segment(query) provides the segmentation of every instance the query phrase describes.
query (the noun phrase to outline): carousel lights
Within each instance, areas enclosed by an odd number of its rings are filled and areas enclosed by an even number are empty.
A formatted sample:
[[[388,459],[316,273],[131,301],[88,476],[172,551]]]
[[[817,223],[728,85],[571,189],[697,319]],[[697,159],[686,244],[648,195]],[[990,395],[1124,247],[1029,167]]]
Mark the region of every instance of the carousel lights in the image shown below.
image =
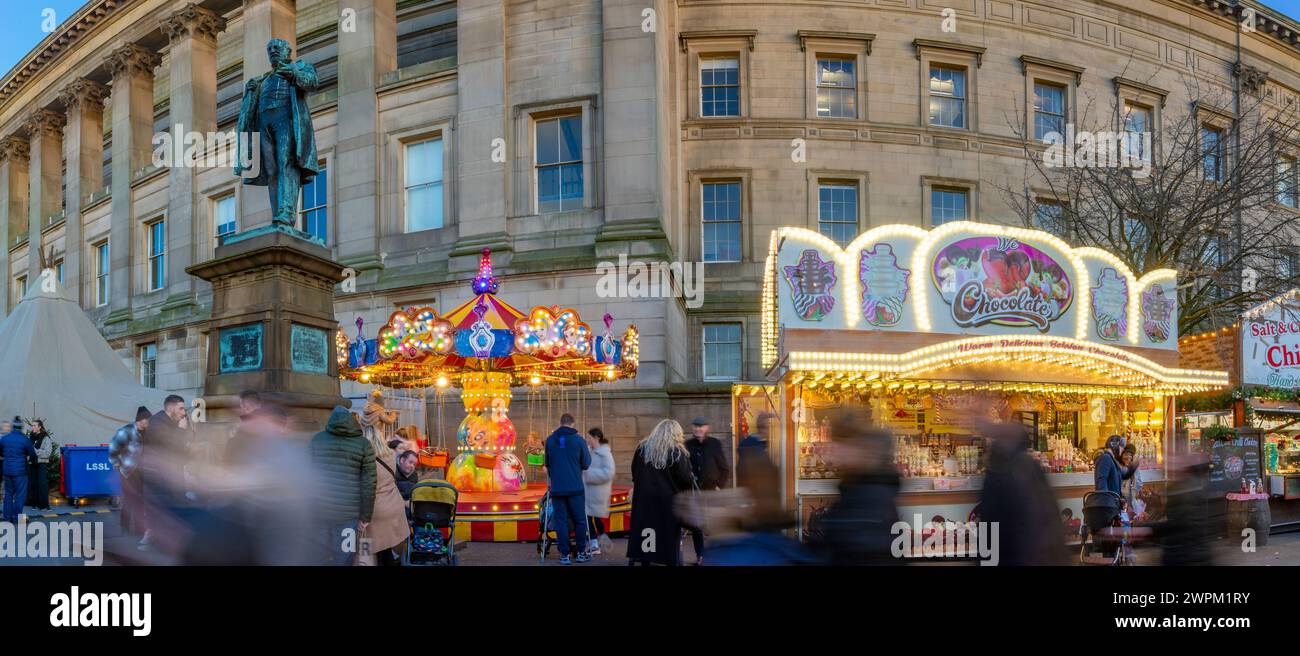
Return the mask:
[[[443,389],[447,388],[450,384],[449,379],[444,375],[439,375],[435,381],[436,387]]]

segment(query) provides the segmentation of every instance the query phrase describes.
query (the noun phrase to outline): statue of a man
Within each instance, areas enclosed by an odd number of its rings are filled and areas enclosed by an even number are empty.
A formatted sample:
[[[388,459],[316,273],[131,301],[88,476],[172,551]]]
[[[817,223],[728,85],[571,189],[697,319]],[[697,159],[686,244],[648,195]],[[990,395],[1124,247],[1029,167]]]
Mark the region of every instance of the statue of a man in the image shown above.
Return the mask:
[[[248,81],[245,87],[237,128],[240,135],[258,133],[260,142],[260,167],[244,167],[239,163],[248,160],[247,155],[236,159],[235,174],[242,177],[242,171],[257,170],[256,178],[244,178],[244,184],[268,187],[274,222],[292,227],[296,224],[296,208],[302,185],[319,172],[314,133],[306,96],[318,86],[317,72],[310,63],[301,60],[291,61],[291,48],[286,41],[278,38],[268,41],[267,50],[272,70]],[[248,143],[239,138],[240,148]]]

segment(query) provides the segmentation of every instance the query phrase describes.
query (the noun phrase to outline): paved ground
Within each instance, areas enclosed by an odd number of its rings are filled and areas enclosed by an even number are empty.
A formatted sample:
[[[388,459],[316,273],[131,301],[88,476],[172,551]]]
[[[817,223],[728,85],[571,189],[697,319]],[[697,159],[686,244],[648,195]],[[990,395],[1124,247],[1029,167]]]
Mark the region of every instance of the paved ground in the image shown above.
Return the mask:
[[[105,504],[76,508],[57,506],[47,513],[29,509],[29,521],[38,522],[64,521],[102,522],[105,551],[109,553],[105,564],[144,564],[163,565],[170,564],[167,558],[152,549],[137,549],[137,537],[122,532],[119,513]],[[1270,536],[1268,545],[1258,547],[1253,553],[1243,552],[1239,544],[1220,541],[1213,545],[1215,565],[1300,565],[1300,531]],[[545,561],[539,560],[535,543],[468,543],[458,550],[462,566],[559,566],[557,552],[552,550]],[[592,562],[573,567],[612,566],[626,566],[626,540],[614,539],[614,548],[596,557]],[[20,559],[0,558],[0,565],[79,565],[81,561],[73,559]],[[1154,564],[1159,562],[1160,554],[1158,547],[1139,546],[1135,553],[1139,564]],[[683,557],[688,562],[695,560],[689,538],[683,545]]]

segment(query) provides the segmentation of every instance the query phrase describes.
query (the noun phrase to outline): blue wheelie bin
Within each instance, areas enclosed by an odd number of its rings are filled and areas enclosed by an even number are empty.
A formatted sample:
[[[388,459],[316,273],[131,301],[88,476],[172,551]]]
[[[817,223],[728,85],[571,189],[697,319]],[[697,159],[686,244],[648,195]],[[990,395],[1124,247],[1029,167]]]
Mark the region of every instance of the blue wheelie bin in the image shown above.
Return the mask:
[[[77,505],[83,500],[89,498],[108,498],[121,495],[119,475],[109,461],[109,446],[61,446],[61,488],[64,495],[72,505]]]

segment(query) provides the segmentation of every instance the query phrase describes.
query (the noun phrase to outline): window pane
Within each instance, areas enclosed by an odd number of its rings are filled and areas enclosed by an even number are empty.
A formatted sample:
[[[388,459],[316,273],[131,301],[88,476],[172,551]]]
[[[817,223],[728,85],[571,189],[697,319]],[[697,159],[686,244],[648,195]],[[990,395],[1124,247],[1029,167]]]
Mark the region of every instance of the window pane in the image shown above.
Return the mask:
[[[235,208],[235,196],[227,196],[217,201],[214,213],[215,233],[218,237],[236,232],[237,226],[237,222]]]
[[[1058,236],[1064,235],[1063,207],[1058,203],[1050,201],[1038,201],[1035,206],[1034,221],[1037,228]]]
[[[709,58],[701,60],[700,82],[701,112],[702,116],[739,116],[739,60],[735,58]]]
[[[419,186],[408,189],[406,195],[407,221],[407,232],[413,232],[443,227],[443,186],[441,182]]]
[[[410,187],[418,185],[441,181],[443,177],[443,149],[441,139],[434,139],[406,145],[405,176],[405,186]]]
[[[819,189],[818,215],[820,232],[843,246],[853,239],[857,230],[857,187],[848,185],[822,185]]]
[[[582,161],[581,116],[572,116],[559,119],[561,136],[560,147],[560,156],[562,161],[569,162]]]
[[[707,324],[703,326],[704,377],[710,379],[738,379],[741,374],[743,357],[742,342],[742,328],[740,323],[726,323],[724,324]]]
[[[560,152],[559,121],[552,119],[537,122],[535,135],[536,161],[537,165],[553,164],[560,161]]]
[[[931,191],[932,215],[932,225],[939,225],[953,221],[965,220],[967,216],[967,192],[963,190],[940,189],[936,188]]]
[[[929,114],[930,124],[949,127],[965,127],[964,114],[965,97],[964,82],[965,75],[964,71],[939,67],[931,67]]]
[[[1042,140],[1049,134],[1054,132],[1059,135],[1063,135],[1065,131],[1065,102],[1066,92],[1065,88],[1057,85],[1041,83],[1035,83],[1035,112],[1034,116],[1035,124],[1035,138]]]

